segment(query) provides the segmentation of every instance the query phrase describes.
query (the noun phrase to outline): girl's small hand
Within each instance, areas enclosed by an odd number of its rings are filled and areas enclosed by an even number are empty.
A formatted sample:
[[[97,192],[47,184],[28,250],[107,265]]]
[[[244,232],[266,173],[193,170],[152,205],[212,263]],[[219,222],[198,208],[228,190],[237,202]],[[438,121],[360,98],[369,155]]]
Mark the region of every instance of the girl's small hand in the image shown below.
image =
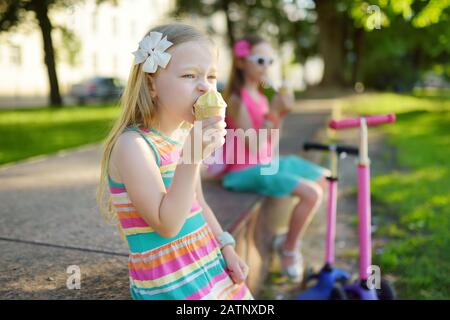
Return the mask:
[[[278,111],[280,113],[287,113],[291,111],[293,109],[295,101],[294,94],[291,92],[281,93],[279,92],[273,97],[271,105],[271,109],[274,110]]]
[[[274,111],[270,110],[268,114],[265,115],[265,120],[263,123],[263,128],[270,129],[279,129],[280,125],[280,121],[281,121],[279,113],[276,111]]]
[[[247,278],[249,269],[247,265],[236,253],[232,246],[228,245],[222,249],[222,253],[225,259],[230,276],[235,284],[239,284],[244,282]]]
[[[196,121],[190,131],[187,139],[183,148],[184,153],[186,147],[190,147],[191,163],[199,163],[213,153],[217,149],[221,147],[225,143],[226,129],[226,124],[222,116],[213,116],[200,121]],[[188,139],[190,144],[187,146],[186,145]],[[196,145],[202,148],[195,148]]]

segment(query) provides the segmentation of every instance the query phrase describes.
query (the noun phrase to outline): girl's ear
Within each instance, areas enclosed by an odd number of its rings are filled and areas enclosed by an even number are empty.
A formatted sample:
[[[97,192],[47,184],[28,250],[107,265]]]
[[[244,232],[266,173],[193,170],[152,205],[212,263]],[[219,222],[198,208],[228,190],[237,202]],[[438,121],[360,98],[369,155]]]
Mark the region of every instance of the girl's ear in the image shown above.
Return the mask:
[[[150,74],[147,74],[147,76],[150,92],[151,98],[154,99],[157,97],[156,87],[155,82],[153,78]]]
[[[244,69],[245,62],[244,59],[236,59],[236,68],[239,69]]]

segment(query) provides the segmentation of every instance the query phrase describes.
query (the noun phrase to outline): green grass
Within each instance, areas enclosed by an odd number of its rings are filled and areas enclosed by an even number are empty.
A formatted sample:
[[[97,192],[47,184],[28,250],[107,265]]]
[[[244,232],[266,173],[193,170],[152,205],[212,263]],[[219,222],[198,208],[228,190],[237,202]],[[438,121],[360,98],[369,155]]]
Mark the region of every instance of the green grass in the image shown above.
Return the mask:
[[[118,116],[119,108],[114,105],[109,104],[105,105],[74,107],[68,107],[59,109],[47,108],[7,110],[0,110],[0,165],[28,158],[34,156],[53,153],[62,150],[100,141],[105,138],[113,121]]]
[[[415,90],[415,91],[409,94],[383,93],[370,93],[352,96],[349,98],[342,100],[342,106],[345,112],[364,114],[375,114],[392,112],[401,113],[416,111],[450,111],[450,90],[432,91]]]
[[[388,239],[380,255],[375,256],[374,263],[379,264],[383,272],[393,274],[396,279],[396,288],[401,298],[410,299],[450,299],[450,293],[450,157],[450,99],[448,92],[438,93],[415,92],[410,95],[401,95],[388,93],[364,95],[343,101],[344,112],[355,112],[364,114],[390,112],[397,112],[397,122],[393,125],[381,127],[388,135],[388,142],[397,148],[399,169],[388,174],[375,177],[372,181],[373,216],[383,224],[374,236]]]

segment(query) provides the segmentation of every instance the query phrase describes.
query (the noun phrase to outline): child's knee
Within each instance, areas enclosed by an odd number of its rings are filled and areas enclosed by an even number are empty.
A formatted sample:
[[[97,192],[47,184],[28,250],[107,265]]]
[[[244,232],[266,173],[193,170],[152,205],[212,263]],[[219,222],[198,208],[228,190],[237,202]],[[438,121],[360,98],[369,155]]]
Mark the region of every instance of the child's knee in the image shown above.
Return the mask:
[[[319,205],[323,198],[323,193],[324,193],[322,188],[318,183],[314,182],[308,182],[310,181],[307,182],[303,182],[296,190],[294,194],[294,195],[299,197],[301,202],[302,201],[310,205],[310,206],[314,206]]]
[[[323,197],[323,190],[321,186],[317,184],[315,184],[313,188],[313,199],[316,204],[320,203],[322,201]]]
[[[322,175],[324,176],[321,176],[315,181],[320,187],[322,191],[322,193],[327,190],[327,188],[328,182],[326,177],[328,176],[326,175]]]
[[[312,206],[316,206],[320,204],[323,198],[323,191],[320,185],[316,183],[310,183],[308,186],[308,192],[304,195],[303,200]]]

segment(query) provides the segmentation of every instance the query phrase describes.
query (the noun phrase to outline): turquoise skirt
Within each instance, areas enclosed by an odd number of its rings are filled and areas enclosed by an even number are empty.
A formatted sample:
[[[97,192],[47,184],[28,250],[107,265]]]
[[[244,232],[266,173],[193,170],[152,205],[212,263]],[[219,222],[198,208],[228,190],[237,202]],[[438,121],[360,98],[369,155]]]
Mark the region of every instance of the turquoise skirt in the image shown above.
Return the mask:
[[[229,172],[224,175],[222,182],[223,187],[227,189],[239,192],[253,192],[267,196],[278,197],[282,197],[291,194],[296,187],[304,180],[314,181],[318,179],[326,173],[326,169],[300,157],[293,155],[287,156],[280,156],[278,171],[273,174],[265,175],[261,174],[261,169],[270,167],[270,164],[258,164],[241,170]]]

